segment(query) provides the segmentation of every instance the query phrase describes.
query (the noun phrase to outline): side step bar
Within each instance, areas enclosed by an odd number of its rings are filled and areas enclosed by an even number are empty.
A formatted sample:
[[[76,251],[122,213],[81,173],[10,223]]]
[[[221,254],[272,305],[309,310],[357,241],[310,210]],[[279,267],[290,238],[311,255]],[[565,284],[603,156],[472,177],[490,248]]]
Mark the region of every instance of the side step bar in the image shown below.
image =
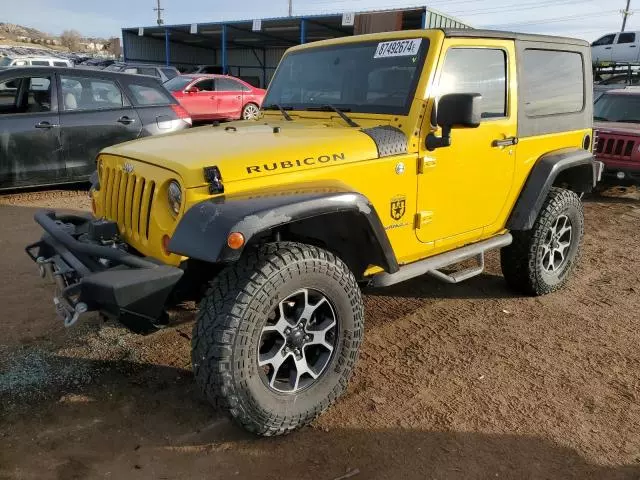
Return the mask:
[[[425,274],[429,274],[448,283],[458,283],[480,274],[484,271],[484,253],[487,251],[508,246],[513,240],[511,233],[507,233],[502,235],[428,258],[424,260],[403,266],[398,272],[391,274],[384,272],[376,275],[371,279],[370,286],[375,287],[387,287]],[[478,258],[478,266],[450,274],[441,273],[439,269],[453,265],[474,257]]]

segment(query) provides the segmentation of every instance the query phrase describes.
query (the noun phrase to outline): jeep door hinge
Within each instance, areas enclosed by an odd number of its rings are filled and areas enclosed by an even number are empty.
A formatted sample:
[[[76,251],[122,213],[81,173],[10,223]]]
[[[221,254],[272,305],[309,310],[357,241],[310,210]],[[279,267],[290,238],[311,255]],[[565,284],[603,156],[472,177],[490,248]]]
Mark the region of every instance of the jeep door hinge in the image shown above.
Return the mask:
[[[427,170],[436,166],[436,159],[432,157],[426,156],[418,159],[418,174],[422,174],[426,172]]]
[[[433,212],[431,211],[421,211],[416,214],[415,221],[415,229],[419,229],[424,226],[427,225],[433,221]]]

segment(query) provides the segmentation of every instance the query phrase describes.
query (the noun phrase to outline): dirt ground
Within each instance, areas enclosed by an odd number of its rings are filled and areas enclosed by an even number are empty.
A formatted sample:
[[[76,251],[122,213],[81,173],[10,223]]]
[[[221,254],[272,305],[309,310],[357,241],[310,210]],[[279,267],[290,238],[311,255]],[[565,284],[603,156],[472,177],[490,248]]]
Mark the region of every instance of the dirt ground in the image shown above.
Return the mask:
[[[244,433],[206,403],[193,384],[189,352],[193,307],[173,312],[174,326],[152,336],[140,337],[93,317],[68,330],[55,318],[51,301],[52,287],[41,280],[22,249],[40,235],[31,215],[40,207],[88,209],[86,192],[63,191],[0,196],[0,313],[0,479],[186,479],[191,478],[330,479],[487,479],[492,478],[537,479],[640,479],[640,192],[632,190],[585,200],[586,232],[583,258],[575,277],[563,292],[540,298],[523,298],[509,294],[499,273],[498,255],[490,255],[487,273],[459,286],[443,285],[424,277],[384,291],[366,292],[366,335],[357,371],[346,396],[311,427],[283,438],[259,439]]]

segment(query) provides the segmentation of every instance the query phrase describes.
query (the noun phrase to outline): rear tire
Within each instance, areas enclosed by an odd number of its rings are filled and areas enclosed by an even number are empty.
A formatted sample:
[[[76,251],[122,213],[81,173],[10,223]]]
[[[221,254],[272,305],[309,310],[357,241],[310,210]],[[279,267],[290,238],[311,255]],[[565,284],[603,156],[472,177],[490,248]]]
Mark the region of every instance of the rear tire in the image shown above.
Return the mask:
[[[260,113],[260,110],[258,106],[254,103],[248,103],[243,107],[242,114],[241,116],[243,120],[250,120],[254,119],[258,117]]]
[[[577,194],[571,191],[553,187],[550,192],[531,230],[512,232],[514,242],[501,250],[501,265],[503,274],[508,285],[515,291],[529,295],[539,296],[559,290],[566,284],[578,260],[584,232],[584,217],[583,206]]]
[[[192,342],[192,360],[196,381],[212,404],[227,412],[238,423],[249,431],[266,436],[281,435],[308,424],[324,411],[344,393],[356,362],[363,334],[364,310],[360,291],[354,276],[341,260],[327,251],[304,244],[283,242],[262,245],[244,254],[240,261],[221,272],[212,283],[200,306]]]

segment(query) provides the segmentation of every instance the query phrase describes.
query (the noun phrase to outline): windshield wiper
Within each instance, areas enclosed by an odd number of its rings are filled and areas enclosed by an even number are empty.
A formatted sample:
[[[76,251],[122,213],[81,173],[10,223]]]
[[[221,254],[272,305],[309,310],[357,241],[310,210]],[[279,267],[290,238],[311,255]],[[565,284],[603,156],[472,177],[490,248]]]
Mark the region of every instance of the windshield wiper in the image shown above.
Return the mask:
[[[330,104],[326,104],[318,107],[309,107],[305,109],[308,111],[333,111],[339,115],[350,127],[359,127],[359,125],[347,116],[344,112],[349,112],[351,109],[340,109]]]
[[[607,118],[598,116],[594,116],[594,121],[610,121]]]
[[[286,112],[287,108],[289,110],[293,110],[293,107],[284,107],[278,104],[271,104],[271,105],[264,107],[263,108],[263,109],[268,110],[279,110],[287,121],[291,121],[294,119]]]

